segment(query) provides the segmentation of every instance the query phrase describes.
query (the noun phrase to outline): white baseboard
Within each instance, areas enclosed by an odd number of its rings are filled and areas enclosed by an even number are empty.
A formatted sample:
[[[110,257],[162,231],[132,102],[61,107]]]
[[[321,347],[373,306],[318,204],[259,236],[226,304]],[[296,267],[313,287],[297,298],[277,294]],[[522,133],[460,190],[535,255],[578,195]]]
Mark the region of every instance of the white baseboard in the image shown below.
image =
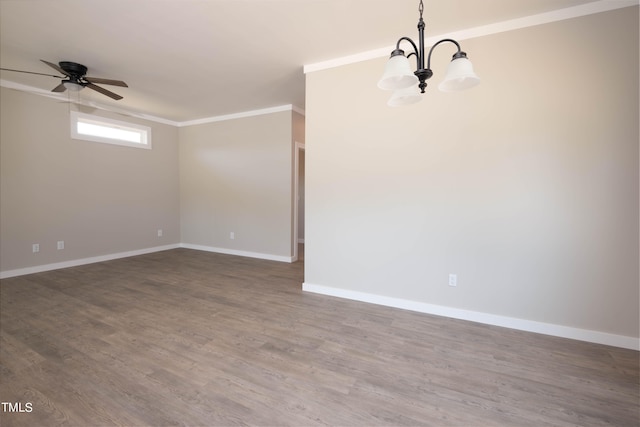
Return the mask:
[[[519,330],[566,338],[636,350],[640,350],[640,338],[624,336],[545,323],[478,312],[390,297],[307,283],[303,283],[302,287],[303,291],[359,301],[424,313],[504,327]]]
[[[0,272],[0,279],[2,279],[36,273],[83,265],[106,261],[140,255],[156,252],[173,249],[180,247],[178,244],[173,244],[136,250],[104,255],[73,260],[36,266],[4,271]]]
[[[225,254],[255,258],[275,261],[291,263],[295,261],[293,256],[281,256],[270,254],[260,253],[247,251],[243,251],[225,248],[214,247],[182,243],[178,247],[184,248]]]
[[[123,252],[61,262],[35,266],[5,271],[0,271],[0,279],[8,278],[71,267],[129,257],[178,248],[184,248],[212,252],[255,258],[291,263],[297,261],[292,257],[280,256],[268,254],[205,246],[186,244],[173,244],[168,245]]]

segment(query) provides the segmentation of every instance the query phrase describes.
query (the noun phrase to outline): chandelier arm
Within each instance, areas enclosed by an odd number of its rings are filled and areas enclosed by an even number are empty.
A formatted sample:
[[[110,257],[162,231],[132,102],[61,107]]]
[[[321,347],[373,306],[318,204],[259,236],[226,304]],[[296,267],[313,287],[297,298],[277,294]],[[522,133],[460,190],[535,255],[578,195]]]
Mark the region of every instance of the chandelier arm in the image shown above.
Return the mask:
[[[414,50],[414,52],[407,56],[407,57],[411,55],[411,54],[415,54],[418,58],[419,57],[418,50],[418,48],[414,41],[410,38],[405,36],[406,37],[402,37],[397,41],[396,46],[396,51],[397,51],[401,50],[400,45],[402,41],[408,41],[412,46]]]
[[[435,47],[442,43],[446,42],[450,42],[456,45],[457,49],[456,55],[460,53],[461,49],[460,44],[456,41],[452,39],[442,39],[435,43],[431,48],[428,55],[427,64],[427,69],[429,70],[431,69],[430,65],[431,59],[431,55]]]

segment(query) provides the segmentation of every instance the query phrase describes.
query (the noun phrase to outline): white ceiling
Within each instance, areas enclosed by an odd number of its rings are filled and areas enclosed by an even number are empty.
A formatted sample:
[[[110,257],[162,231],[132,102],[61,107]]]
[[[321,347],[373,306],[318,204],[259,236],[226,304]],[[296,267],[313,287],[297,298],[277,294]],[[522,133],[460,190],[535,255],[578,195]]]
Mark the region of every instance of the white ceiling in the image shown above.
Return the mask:
[[[408,36],[417,40],[418,0],[28,0],[0,0],[0,67],[57,74],[39,59],[56,63],[63,60],[78,62],[89,68],[88,76],[125,80],[130,87],[103,86],[125,97],[117,102],[87,88],[79,93],[82,101],[112,109],[147,115],[174,122],[182,122],[291,104],[304,110],[304,81],[303,66],[353,54],[393,46],[399,37]],[[433,36],[588,3],[596,0],[425,0],[426,36]],[[0,75],[4,86],[18,84],[48,91],[59,84],[59,80],[49,77],[2,71]],[[597,0],[611,2],[624,0]]]

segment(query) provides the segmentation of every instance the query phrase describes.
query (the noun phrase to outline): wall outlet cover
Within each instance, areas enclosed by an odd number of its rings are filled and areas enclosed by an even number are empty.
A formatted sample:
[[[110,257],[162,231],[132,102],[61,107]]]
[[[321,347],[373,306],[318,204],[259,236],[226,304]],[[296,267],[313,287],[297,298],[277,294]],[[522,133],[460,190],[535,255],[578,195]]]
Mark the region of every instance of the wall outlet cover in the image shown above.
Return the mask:
[[[457,286],[457,275],[455,274],[449,274],[449,278],[448,285],[453,287]]]

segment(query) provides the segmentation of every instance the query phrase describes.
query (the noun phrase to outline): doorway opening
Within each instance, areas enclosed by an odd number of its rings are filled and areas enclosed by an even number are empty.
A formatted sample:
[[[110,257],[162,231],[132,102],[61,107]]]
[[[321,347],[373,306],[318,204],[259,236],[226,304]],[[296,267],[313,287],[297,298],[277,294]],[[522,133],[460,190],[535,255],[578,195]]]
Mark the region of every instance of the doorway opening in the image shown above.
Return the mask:
[[[300,261],[304,260],[305,224],[305,144],[295,141],[294,178],[294,199],[293,250],[293,261]]]

